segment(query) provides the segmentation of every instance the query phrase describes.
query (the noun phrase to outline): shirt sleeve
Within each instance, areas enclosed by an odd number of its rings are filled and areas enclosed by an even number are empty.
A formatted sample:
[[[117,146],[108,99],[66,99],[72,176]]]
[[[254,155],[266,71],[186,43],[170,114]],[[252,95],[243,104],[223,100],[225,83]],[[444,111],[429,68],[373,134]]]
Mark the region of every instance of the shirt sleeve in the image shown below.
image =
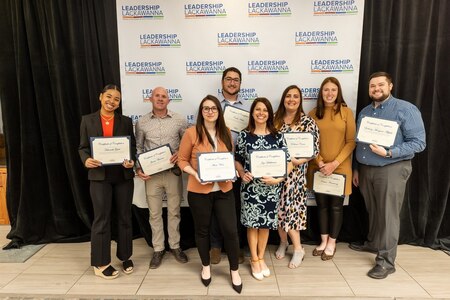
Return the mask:
[[[356,146],[355,138],[356,130],[356,126],[354,117],[352,112],[349,108],[345,108],[346,122],[345,143],[345,144],[341,151],[335,159],[340,163],[341,163],[347,159],[352,153]]]
[[[403,141],[401,144],[394,146],[391,150],[392,158],[398,158],[411,156],[424,150],[426,146],[426,137],[424,125],[420,112],[416,106],[411,105],[410,109],[406,110],[402,118],[402,122],[399,128],[403,136]]]
[[[192,136],[190,131],[186,131],[183,136],[181,140],[179,149],[178,154],[178,165],[181,170],[184,170],[185,167],[191,165],[190,162],[193,146],[193,141]]]

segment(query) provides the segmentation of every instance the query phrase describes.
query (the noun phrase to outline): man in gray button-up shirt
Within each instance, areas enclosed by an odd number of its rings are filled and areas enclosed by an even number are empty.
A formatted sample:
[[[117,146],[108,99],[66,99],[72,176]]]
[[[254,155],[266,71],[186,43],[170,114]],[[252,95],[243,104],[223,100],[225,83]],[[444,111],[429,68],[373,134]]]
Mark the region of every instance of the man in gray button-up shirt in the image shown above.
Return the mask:
[[[165,193],[167,197],[168,229],[168,240],[171,251],[178,262],[186,263],[188,259],[184,252],[180,250],[180,235],[179,231],[180,215],[180,209],[182,190],[181,171],[177,168],[164,171],[150,176],[146,174],[138,167],[137,172],[140,178],[145,181],[147,201],[150,212],[150,216],[149,220],[152,232],[152,242],[154,250],[153,256],[150,263],[150,268],[154,269],[159,267],[165,252],[165,240],[162,215],[163,194]],[[150,100],[153,106],[152,111],[140,118],[136,125],[135,131],[136,137],[136,146],[138,154],[145,152],[163,145],[169,144],[173,154],[169,161],[174,164],[177,162],[179,145],[182,137],[188,125],[186,120],[180,115],[167,109],[170,100],[166,89],[162,87],[157,87],[153,89]]]

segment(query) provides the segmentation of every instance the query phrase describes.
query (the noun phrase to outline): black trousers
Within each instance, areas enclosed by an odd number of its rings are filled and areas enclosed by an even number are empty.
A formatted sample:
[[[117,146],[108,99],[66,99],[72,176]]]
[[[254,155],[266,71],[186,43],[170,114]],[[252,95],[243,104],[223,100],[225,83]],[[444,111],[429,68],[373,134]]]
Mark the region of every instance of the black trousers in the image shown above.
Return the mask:
[[[117,249],[116,256],[122,261],[129,259],[132,254],[132,216],[131,209],[134,186],[133,180],[124,180],[116,182],[102,181],[90,181],[90,193],[93,205],[94,215],[94,220],[91,229],[91,266],[102,266],[110,264],[111,260],[111,213],[113,205],[116,211],[118,228]]]
[[[344,198],[337,196],[322,194],[315,193],[315,197],[318,208],[319,226],[320,234],[329,234],[330,238],[337,239],[342,226],[343,220],[343,204]]]
[[[232,189],[225,193],[221,191],[212,192],[208,194],[204,194],[188,192],[188,200],[194,222],[196,243],[201,260],[204,266],[210,265],[210,257],[209,253],[210,247],[210,230],[212,215],[214,213],[223,236],[225,249],[227,253],[231,270],[238,270],[239,243],[236,220],[236,215],[234,198]]]

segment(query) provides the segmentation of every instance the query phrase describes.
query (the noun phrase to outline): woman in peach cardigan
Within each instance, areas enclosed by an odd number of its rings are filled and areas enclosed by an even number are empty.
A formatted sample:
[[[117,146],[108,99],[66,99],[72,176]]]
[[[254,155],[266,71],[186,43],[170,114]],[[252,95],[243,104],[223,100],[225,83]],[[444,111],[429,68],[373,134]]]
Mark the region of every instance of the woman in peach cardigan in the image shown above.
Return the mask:
[[[235,204],[231,181],[213,182],[202,183],[199,179],[197,154],[208,152],[233,152],[231,134],[225,123],[220,103],[216,97],[208,95],[200,102],[196,126],[187,129],[181,141],[178,156],[178,166],[189,175],[187,188],[188,192],[188,201],[194,221],[196,245],[202,262],[201,281],[207,287],[211,281],[210,258],[209,252],[210,248],[210,235],[211,217],[213,213],[217,218],[224,240],[230,266],[230,272],[232,287],[236,292],[241,293],[242,283],[238,269],[239,243],[236,222]]]

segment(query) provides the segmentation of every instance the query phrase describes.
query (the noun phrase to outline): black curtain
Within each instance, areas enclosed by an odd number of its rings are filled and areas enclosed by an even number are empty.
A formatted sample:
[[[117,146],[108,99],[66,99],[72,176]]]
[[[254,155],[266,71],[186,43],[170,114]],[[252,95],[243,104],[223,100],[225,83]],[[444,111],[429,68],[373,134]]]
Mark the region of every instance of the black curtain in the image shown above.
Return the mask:
[[[23,244],[62,241],[87,240],[92,216],[86,174],[77,155],[80,116],[98,110],[98,90],[108,82],[120,84],[115,1],[74,0],[70,1],[36,1],[3,0],[0,5],[5,17],[0,19],[0,35],[3,45],[0,49],[0,94],[7,147],[8,174],[7,203],[12,226],[8,238]],[[365,4],[363,36],[358,99],[358,111],[369,103],[368,92],[368,77],[373,72],[381,70],[391,73],[394,79],[394,95],[417,105],[422,113],[427,133],[427,149],[413,160],[413,173],[410,179],[402,213],[401,242],[443,249],[450,249],[449,201],[450,173],[445,155],[450,143],[450,121],[446,117],[450,112],[450,103],[444,99],[444,91],[450,79],[448,67],[450,56],[450,8],[447,0],[367,0]],[[345,213],[345,219],[339,239],[344,241],[363,240],[367,231],[367,217],[360,192],[355,188]],[[318,240],[315,208],[308,211],[309,227],[301,236],[306,241]],[[183,210],[182,238],[185,246],[192,243],[192,225],[188,210]],[[149,242],[149,232],[145,212],[135,208],[141,230]]]

